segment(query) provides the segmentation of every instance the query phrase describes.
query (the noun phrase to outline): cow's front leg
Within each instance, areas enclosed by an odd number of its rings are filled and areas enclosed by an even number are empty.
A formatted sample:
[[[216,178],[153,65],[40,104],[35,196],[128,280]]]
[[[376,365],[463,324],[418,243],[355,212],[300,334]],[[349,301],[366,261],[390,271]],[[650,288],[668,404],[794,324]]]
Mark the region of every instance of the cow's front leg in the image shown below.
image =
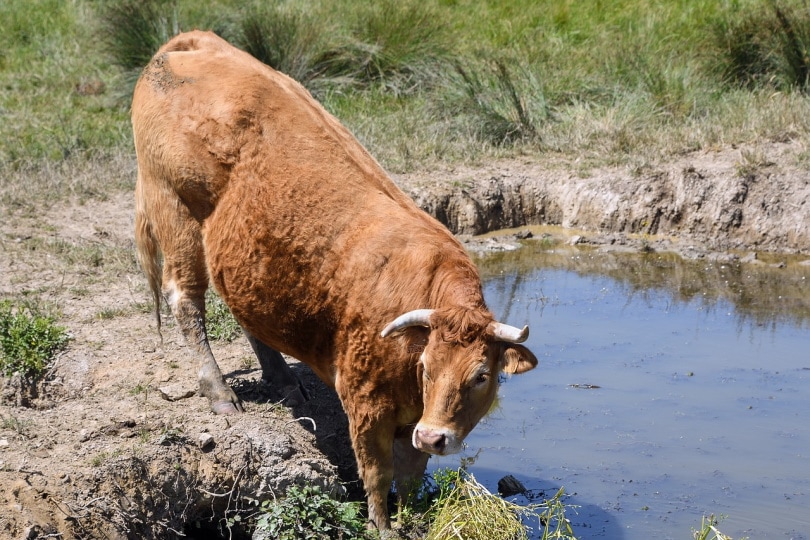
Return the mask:
[[[205,305],[204,294],[192,295],[175,287],[169,282],[168,286],[164,288],[164,293],[175,317],[181,328],[187,344],[195,353],[199,361],[198,379],[201,394],[209,399],[212,410],[217,414],[231,414],[243,411],[240,400],[227,384],[210,348],[205,327]]]
[[[393,445],[394,465],[394,481],[396,486],[398,513],[402,512],[404,506],[413,503],[423,482],[426,468],[430,455],[423,452],[413,447],[410,436],[403,438],[396,438]]]
[[[242,329],[258,359],[262,369],[262,381],[272,385],[283,395],[283,403],[291,407],[295,407],[304,403],[309,399],[308,393],[298,378],[292,371],[280,353],[263,343],[247,331]]]

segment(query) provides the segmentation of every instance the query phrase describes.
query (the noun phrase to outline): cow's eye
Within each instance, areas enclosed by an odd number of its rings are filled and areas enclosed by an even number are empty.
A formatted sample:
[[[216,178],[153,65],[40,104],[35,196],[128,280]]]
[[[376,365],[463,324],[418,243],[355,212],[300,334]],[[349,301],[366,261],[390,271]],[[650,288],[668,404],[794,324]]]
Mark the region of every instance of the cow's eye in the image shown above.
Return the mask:
[[[489,379],[489,374],[487,373],[482,373],[478,374],[473,383],[477,386],[483,385],[487,383]]]

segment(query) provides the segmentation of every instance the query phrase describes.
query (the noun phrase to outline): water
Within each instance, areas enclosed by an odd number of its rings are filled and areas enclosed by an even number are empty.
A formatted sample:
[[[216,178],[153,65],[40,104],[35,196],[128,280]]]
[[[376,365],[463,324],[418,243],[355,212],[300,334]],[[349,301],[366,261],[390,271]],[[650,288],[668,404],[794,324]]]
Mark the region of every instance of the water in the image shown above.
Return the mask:
[[[725,515],[719,529],[736,539],[810,539],[810,267],[793,264],[781,269],[706,261],[685,262],[674,256],[611,254],[531,245],[518,252],[479,260],[485,280],[485,293],[493,313],[507,323],[532,327],[527,345],[541,360],[537,369],[504,382],[498,408],[471,433],[463,456],[473,462],[469,470],[493,492],[500,477],[511,473],[530,489],[552,495],[562,485],[571,496],[566,503],[579,506],[578,513],[568,512],[578,539],[691,539],[704,514]],[[459,457],[431,460],[431,467],[457,467]]]

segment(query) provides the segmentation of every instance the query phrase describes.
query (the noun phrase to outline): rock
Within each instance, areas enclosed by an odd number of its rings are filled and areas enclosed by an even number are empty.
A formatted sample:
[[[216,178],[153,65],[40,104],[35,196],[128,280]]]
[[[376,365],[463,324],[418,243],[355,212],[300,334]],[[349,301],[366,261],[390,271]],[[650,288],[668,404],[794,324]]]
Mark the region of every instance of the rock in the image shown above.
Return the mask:
[[[512,475],[507,475],[498,481],[498,492],[503,496],[510,496],[524,493],[527,491],[524,485]]]
[[[158,388],[161,397],[169,401],[176,401],[194,396],[196,392],[195,390],[189,389],[180,384],[174,384],[172,385],[166,385]]]
[[[198,438],[198,445],[201,450],[205,452],[212,449],[215,445],[215,441],[213,436],[209,433],[202,433]]]

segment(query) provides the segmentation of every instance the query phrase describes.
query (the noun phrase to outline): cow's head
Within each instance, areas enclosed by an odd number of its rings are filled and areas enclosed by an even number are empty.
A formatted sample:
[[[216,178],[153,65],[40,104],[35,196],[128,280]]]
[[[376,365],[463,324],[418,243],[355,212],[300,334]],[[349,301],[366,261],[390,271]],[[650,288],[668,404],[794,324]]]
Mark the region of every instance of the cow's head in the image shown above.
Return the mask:
[[[418,362],[422,383],[423,413],[413,432],[412,441],[414,447],[424,452],[441,455],[459,452],[464,439],[491,407],[497,393],[499,372],[517,374],[533,369],[537,364],[537,358],[526,348],[519,344],[528,337],[528,326],[521,329],[495,322],[490,313],[482,309],[451,308],[439,310],[416,310],[400,316],[383,330],[382,338],[396,331],[408,329],[407,339],[409,348],[425,346]]]

